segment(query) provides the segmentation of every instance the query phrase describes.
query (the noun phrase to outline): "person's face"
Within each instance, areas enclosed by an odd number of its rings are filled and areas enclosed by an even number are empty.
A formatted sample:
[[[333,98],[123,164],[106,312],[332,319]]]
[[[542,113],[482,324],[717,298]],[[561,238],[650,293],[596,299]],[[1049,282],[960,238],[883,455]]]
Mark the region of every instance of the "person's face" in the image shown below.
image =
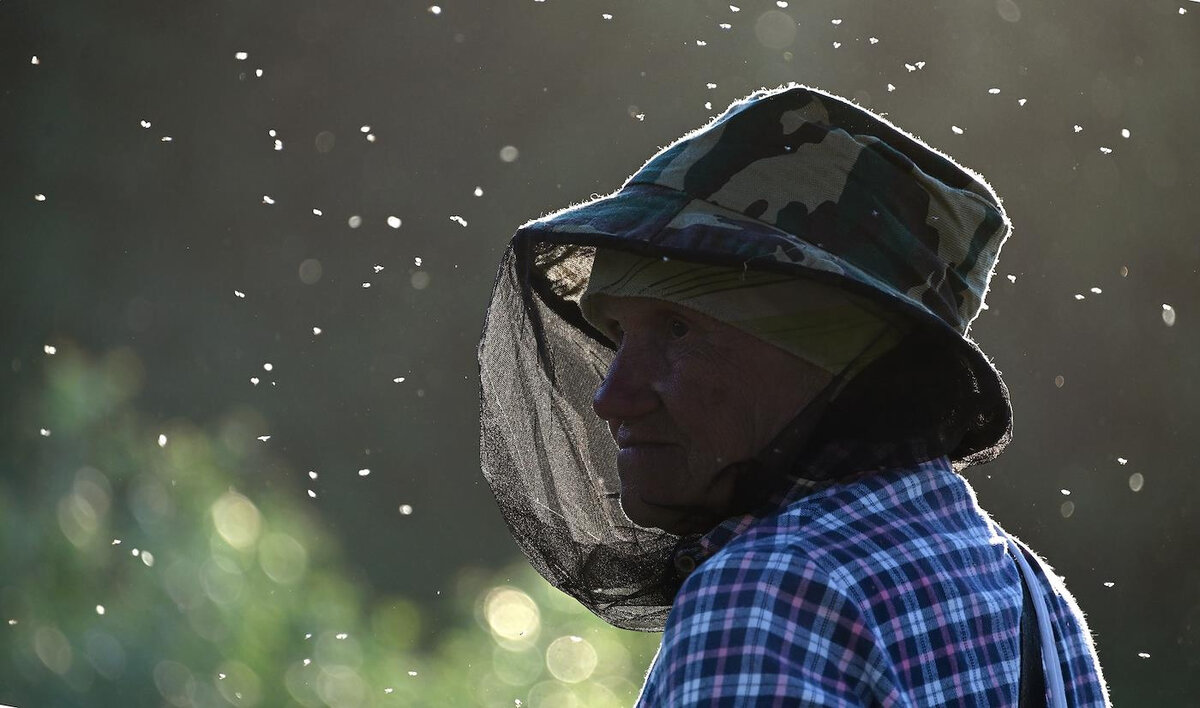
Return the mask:
[[[733,495],[735,476],[725,468],[757,455],[832,377],[825,371],[738,329],[693,310],[652,298],[597,296],[600,313],[618,334],[618,351],[593,399],[594,410],[607,424],[619,448],[617,460],[623,510],[634,523],[679,534],[707,530],[725,518]]]

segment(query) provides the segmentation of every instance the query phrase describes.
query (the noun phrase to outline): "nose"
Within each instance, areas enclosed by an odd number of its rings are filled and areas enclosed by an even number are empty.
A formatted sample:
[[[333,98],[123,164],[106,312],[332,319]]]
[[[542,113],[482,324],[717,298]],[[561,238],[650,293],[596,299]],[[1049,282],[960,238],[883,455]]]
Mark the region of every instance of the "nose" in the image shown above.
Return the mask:
[[[658,407],[660,400],[653,386],[653,358],[647,348],[629,344],[629,336],[618,350],[604,378],[593,396],[593,408],[597,416],[608,423],[635,419],[651,412]]]

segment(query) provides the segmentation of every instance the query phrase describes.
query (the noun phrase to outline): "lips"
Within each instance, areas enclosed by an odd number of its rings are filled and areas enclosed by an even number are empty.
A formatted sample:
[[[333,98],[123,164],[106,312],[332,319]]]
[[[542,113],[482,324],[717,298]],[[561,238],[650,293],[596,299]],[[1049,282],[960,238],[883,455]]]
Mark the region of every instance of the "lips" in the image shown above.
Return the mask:
[[[615,438],[618,447],[623,450],[631,448],[662,446],[668,446],[677,444],[666,440],[656,439],[651,437],[629,432],[623,428],[617,431]]]

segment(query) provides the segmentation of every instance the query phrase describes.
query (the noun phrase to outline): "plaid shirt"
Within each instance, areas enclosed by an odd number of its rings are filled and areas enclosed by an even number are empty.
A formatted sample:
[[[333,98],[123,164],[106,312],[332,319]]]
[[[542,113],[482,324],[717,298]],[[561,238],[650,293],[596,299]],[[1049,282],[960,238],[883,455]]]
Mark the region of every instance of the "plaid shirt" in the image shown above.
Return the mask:
[[[658,652],[637,705],[678,708],[696,706],[1015,706],[1019,677],[1019,621],[1023,597],[1017,564],[1006,552],[1005,532],[978,506],[972,489],[944,458],[922,461],[915,451],[901,465],[892,464],[830,484],[801,483],[781,497],[775,514],[732,518],[681,550],[676,557],[682,572],[694,567],[675,598]],[[1056,575],[1038,563],[1039,589],[1050,609],[1070,706],[1107,706],[1106,689],[1084,617]],[[836,447],[819,463],[827,468],[847,460]]]

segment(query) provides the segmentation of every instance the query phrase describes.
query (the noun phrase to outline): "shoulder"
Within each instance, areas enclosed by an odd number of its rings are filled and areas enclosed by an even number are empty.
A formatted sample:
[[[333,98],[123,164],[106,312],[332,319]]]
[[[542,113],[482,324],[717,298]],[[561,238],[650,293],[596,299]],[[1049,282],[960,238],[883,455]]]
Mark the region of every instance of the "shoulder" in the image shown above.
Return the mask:
[[[782,696],[799,697],[806,706],[852,706],[886,698],[896,687],[876,632],[851,591],[799,544],[776,537],[763,537],[732,545],[703,563],[683,584],[668,619],[659,656],[647,682],[645,699],[652,705],[697,705],[703,696],[705,705],[716,705],[726,698],[740,700]]]

